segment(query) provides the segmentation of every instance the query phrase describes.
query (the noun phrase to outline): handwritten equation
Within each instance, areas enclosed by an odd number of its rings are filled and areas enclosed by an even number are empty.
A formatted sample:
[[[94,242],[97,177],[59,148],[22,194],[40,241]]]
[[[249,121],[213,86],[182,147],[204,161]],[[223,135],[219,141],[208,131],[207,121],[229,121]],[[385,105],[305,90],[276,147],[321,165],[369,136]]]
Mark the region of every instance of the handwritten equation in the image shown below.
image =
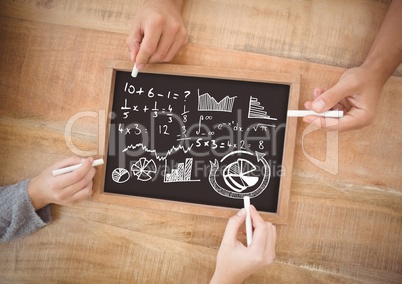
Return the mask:
[[[273,180],[280,179],[284,136],[286,125],[286,112],[289,86],[283,85],[167,75],[141,74],[136,78],[131,78],[128,72],[119,72],[116,80],[109,140],[108,164],[106,181],[115,192],[153,197],[152,190],[168,199],[191,201],[193,195],[209,195],[209,199],[219,196],[231,199],[242,199],[245,195],[255,198],[263,194]],[[174,192],[175,197],[169,198],[169,192]]]

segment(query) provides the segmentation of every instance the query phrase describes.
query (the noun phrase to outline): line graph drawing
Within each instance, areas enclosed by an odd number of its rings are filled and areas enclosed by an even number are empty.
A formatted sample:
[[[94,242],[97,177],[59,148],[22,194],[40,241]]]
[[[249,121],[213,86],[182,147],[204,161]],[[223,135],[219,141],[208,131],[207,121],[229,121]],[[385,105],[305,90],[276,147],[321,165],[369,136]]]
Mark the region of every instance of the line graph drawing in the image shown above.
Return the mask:
[[[193,158],[186,158],[184,163],[178,163],[176,167],[176,168],[171,170],[171,173],[167,173],[167,160],[165,160],[165,168],[164,179],[164,183],[179,182],[189,182],[200,181],[199,179],[197,180],[191,179],[192,170]]]
[[[143,157],[138,160],[138,161],[133,164],[132,163],[131,169],[133,173],[133,175],[137,177],[137,180],[142,181],[148,181],[152,179],[152,174],[156,173],[157,168],[155,162],[151,159],[149,160],[144,157]]]
[[[268,115],[266,111],[264,111],[264,108],[258,100],[258,99],[251,96],[250,97],[249,103],[248,118],[266,119],[269,120],[277,120],[277,118],[273,118]]]
[[[182,145],[177,146],[173,146],[162,155],[158,155],[157,150],[155,149],[150,149],[145,145],[142,143],[138,143],[134,145],[132,144],[123,149],[122,152],[125,152],[129,150],[134,150],[140,148],[146,152],[149,153],[154,154],[156,159],[159,161],[161,161],[165,160],[168,156],[177,151],[181,150],[185,153],[189,152],[193,146],[195,144],[193,143],[188,147],[186,148]]]
[[[200,92],[198,88],[198,111],[213,111],[228,112],[232,112],[233,107],[236,97],[237,96],[231,97],[227,96],[225,97],[220,101],[219,102],[213,97],[208,93],[205,93],[200,95]]]
[[[256,181],[251,173],[256,170],[249,166],[241,165],[245,161],[239,161],[239,159],[235,162],[237,166],[232,163],[225,168],[223,174],[228,180],[228,184],[225,179],[225,183],[231,190],[227,189],[218,184],[216,177],[219,167],[219,163],[215,158],[214,162],[210,161],[211,169],[210,168],[209,181],[211,186],[216,192],[223,196],[234,199],[242,199],[246,196],[254,198],[260,195],[266,188],[270,180],[271,172],[270,166],[264,157],[265,153],[255,152],[255,153],[239,150],[230,153],[223,157],[220,162],[222,162],[231,155],[240,154],[255,156],[258,163],[262,162],[263,170],[261,181],[257,188],[250,192],[241,192],[247,188],[256,185],[260,179],[258,176]],[[233,180],[229,180],[229,177],[233,177]],[[227,167],[229,168],[225,173]],[[236,188],[235,191],[232,187]]]
[[[117,168],[113,170],[112,175],[112,180],[117,183],[125,183],[130,178],[130,174],[129,171],[124,168]]]

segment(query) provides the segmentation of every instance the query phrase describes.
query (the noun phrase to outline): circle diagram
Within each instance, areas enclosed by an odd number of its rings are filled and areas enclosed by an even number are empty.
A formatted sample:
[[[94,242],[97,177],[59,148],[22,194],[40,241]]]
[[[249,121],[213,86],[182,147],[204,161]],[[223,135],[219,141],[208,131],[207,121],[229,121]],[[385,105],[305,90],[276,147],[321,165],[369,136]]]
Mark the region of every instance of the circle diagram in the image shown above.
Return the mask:
[[[155,162],[151,159],[149,160],[144,157],[143,157],[133,164],[131,168],[133,175],[137,177],[137,180],[142,181],[148,181],[152,179],[152,174],[156,173],[157,168]]]
[[[112,180],[116,182],[117,183],[125,183],[130,177],[129,171],[124,168],[116,168],[112,173]]]
[[[258,169],[249,161],[242,158],[240,158],[225,167],[223,171],[223,177],[226,185],[230,188],[236,192],[242,192],[248,188],[254,186],[258,182],[259,178],[258,176],[253,176],[254,172]]]
[[[253,198],[259,196],[267,187],[270,180],[271,171],[269,164],[265,158],[264,159],[265,154],[256,151],[254,152],[240,150],[229,153],[220,160],[221,164],[226,160],[233,159],[230,163],[224,166],[222,173],[222,179],[220,183],[217,175],[219,171],[219,163],[215,158],[215,161],[210,161],[209,183],[216,192],[225,197],[237,199],[242,199],[246,196]],[[234,155],[242,155],[245,157],[238,158]],[[260,172],[256,167],[261,165]],[[225,187],[220,185],[224,183]]]

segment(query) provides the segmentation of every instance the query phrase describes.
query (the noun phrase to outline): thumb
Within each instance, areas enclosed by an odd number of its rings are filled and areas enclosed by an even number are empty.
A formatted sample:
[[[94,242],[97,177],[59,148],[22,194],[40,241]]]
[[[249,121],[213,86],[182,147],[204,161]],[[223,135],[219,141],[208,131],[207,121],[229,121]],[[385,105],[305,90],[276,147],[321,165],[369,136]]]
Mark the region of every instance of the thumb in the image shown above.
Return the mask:
[[[239,229],[244,222],[246,217],[246,212],[244,208],[242,208],[238,213],[230,218],[227,224],[224,235],[222,241],[224,243],[232,243],[236,242],[237,238],[237,234],[239,230]]]
[[[133,29],[129,35],[126,42],[128,49],[130,53],[130,60],[134,62],[139,51],[142,40],[143,39],[140,28],[139,27],[137,28],[133,28]]]
[[[324,112],[329,110],[333,107],[341,100],[347,95],[346,92],[345,87],[338,83],[332,87],[324,92],[313,101],[311,106],[312,110],[318,113]]]

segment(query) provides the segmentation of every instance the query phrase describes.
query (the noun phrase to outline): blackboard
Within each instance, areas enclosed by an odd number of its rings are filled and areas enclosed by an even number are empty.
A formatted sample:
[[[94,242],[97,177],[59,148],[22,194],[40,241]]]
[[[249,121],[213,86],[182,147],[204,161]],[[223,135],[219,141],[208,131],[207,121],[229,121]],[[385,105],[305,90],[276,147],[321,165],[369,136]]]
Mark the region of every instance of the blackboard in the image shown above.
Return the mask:
[[[251,196],[251,203],[261,212],[277,217],[277,222],[284,222],[285,213],[281,207],[287,208],[290,183],[291,171],[294,142],[295,121],[289,121],[286,114],[290,104],[297,104],[299,82],[297,76],[282,74],[277,75],[248,71],[240,77],[230,70],[171,65],[150,65],[135,78],[131,77],[131,70],[117,65],[112,66],[106,76],[105,107],[109,114],[105,134],[106,163],[103,169],[100,194],[133,200],[137,199],[137,204],[160,208],[161,203],[169,204],[169,210],[177,210],[191,213],[216,212],[237,210],[243,206],[243,196]],[[285,160],[284,153],[291,157]]]

